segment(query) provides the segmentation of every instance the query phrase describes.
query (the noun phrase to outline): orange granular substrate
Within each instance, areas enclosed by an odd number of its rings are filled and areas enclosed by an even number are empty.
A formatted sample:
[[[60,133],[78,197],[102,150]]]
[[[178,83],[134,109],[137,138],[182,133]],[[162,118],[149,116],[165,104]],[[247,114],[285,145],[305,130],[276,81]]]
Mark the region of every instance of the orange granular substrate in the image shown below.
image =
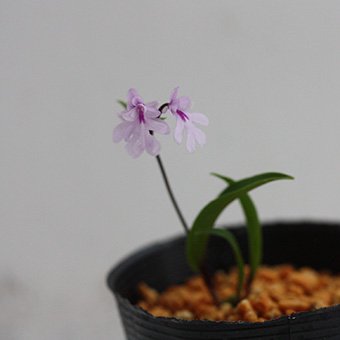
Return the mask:
[[[141,298],[137,305],[151,314],[158,317],[174,317],[180,319],[195,320],[193,319],[221,321],[219,320],[236,321],[261,322],[277,318],[283,315],[289,315],[296,312],[307,311],[329,306],[340,303],[340,276],[335,276],[325,272],[317,272],[310,268],[304,268],[296,269],[289,265],[282,265],[270,267],[262,266],[258,270],[248,295],[243,297],[235,307],[226,301],[235,294],[237,282],[237,272],[234,268],[228,273],[220,271],[215,273],[213,280],[216,293],[221,303],[219,307],[215,306],[200,276],[192,277],[183,284],[171,286],[163,292],[159,293],[145,283],[140,283],[138,287]],[[245,269],[245,275],[249,273],[249,267]]]

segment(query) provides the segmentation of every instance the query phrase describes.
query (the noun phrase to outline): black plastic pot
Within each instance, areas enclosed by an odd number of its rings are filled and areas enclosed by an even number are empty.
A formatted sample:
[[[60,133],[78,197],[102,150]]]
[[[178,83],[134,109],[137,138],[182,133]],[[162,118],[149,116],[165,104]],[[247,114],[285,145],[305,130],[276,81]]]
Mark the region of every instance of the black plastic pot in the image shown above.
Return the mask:
[[[315,339],[340,339],[340,305],[307,312],[298,313],[262,323],[237,322],[191,321],[180,320],[173,318],[159,318],[151,315],[134,305],[137,299],[136,287],[140,280],[161,291],[170,285],[182,282],[192,274],[186,263],[185,256],[185,237],[178,237],[171,240],[155,244],[136,252],[124,260],[113,269],[108,277],[108,285],[115,295],[126,334],[127,340],[173,340],[188,339],[192,340],[205,339],[213,340],[232,339],[282,340]],[[316,269],[325,269],[336,273],[340,273],[340,223],[316,222],[284,222],[265,224],[263,228],[265,249],[264,258],[264,264],[276,264],[289,263],[298,267],[303,266],[310,266]],[[234,263],[227,245],[219,239],[213,238],[210,242],[208,262],[216,269],[227,269]],[[239,241],[244,254],[247,255],[247,235],[244,227],[231,229]]]

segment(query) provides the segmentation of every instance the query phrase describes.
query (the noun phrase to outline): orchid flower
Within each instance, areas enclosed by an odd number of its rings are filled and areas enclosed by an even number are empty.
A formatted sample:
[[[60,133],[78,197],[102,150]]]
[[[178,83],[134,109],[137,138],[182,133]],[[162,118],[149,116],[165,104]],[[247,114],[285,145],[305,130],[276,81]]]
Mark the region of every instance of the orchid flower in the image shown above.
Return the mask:
[[[203,131],[202,131],[194,124],[207,125],[209,123],[208,119],[204,114],[200,113],[189,113],[188,110],[191,106],[191,102],[189,97],[178,97],[178,93],[179,87],[176,87],[171,94],[169,104],[168,102],[168,107],[170,111],[176,118],[176,125],[174,134],[174,138],[177,143],[181,143],[185,132],[187,136],[186,146],[189,152],[193,152],[196,148],[196,144],[203,146],[206,142],[206,137]]]
[[[160,144],[153,134],[154,132],[162,134],[168,134],[170,131],[169,126],[163,121],[159,117],[161,113],[157,108],[158,104],[157,102],[144,103],[144,102],[135,89],[129,89],[128,94],[127,108],[122,112],[119,115],[122,121],[113,131],[113,141],[117,143],[123,140],[126,142],[126,148],[129,154],[134,158],[139,157],[145,149],[151,156],[157,156],[160,151]]]

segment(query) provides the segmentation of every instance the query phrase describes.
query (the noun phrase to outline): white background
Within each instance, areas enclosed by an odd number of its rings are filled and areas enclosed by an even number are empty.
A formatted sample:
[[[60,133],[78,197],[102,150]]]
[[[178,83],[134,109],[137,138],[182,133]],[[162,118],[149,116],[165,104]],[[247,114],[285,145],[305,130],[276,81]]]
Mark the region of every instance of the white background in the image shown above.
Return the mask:
[[[124,98],[129,87],[136,87],[146,100],[166,101],[173,87],[180,85],[182,94],[192,96],[195,111],[206,113],[211,123],[207,129],[208,145],[193,154],[188,154],[183,145],[177,146],[171,137],[162,137],[162,155],[179,201],[190,223],[200,208],[220,191],[223,185],[208,174],[213,171],[238,178],[266,171],[282,171],[296,176],[295,182],[275,183],[253,192],[262,220],[305,218],[340,220],[339,96],[340,92],[340,1],[272,1],[172,1],[146,0],[122,1],[54,0],[37,1],[0,0],[0,106],[1,194],[0,265],[0,338],[5,340],[124,339],[113,297],[106,287],[106,274],[118,260],[136,248],[156,240],[182,232],[165,191],[154,159],[146,154],[137,160],[130,159],[122,146],[111,142],[112,129],[118,123],[116,98]],[[232,223],[243,220],[236,204],[220,219],[220,223]]]

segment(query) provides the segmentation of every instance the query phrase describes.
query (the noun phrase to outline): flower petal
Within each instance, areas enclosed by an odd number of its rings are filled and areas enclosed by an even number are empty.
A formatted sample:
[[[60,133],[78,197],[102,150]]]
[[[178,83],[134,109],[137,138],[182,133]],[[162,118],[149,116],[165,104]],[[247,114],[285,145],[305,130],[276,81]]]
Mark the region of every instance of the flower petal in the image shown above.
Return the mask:
[[[204,132],[198,128],[196,127],[195,126],[193,130],[192,128],[192,131],[194,135],[196,143],[202,146],[206,143],[206,136]]]
[[[189,152],[192,152],[196,150],[196,144],[203,146],[206,142],[206,137],[204,132],[198,128],[190,121],[188,121],[185,126],[187,131],[187,141],[186,145]]]
[[[177,118],[176,127],[175,126],[174,137],[175,141],[179,144],[182,142],[184,130],[185,124],[180,118]]]
[[[158,140],[156,140],[156,138],[150,134],[149,134],[145,136],[145,148],[148,153],[153,156],[157,156],[160,152],[160,144]]]
[[[158,118],[161,114],[161,113],[158,109],[154,107],[146,106],[146,110],[145,115],[150,118]]]
[[[117,143],[121,141],[124,137],[126,133],[126,128],[127,130],[129,122],[121,122],[113,131],[113,136],[112,134],[113,142]]]
[[[131,157],[136,158],[140,156],[145,149],[145,137],[142,125],[139,125],[139,127],[138,131],[134,131],[136,132],[131,139],[127,142],[126,147],[127,152],[128,152]]]
[[[169,103],[170,103],[176,100],[178,95],[179,87],[180,86],[178,86],[174,88],[170,95]]]
[[[182,110],[180,111],[185,111],[189,109],[191,105],[191,101],[189,97],[183,96],[178,99],[178,109]]]
[[[131,88],[128,90],[127,99],[127,106],[129,111],[133,106],[134,106],[132,102],[134,97],[139,97],[139,95],[135,88]]]
[[[138,115],[135,109],[136,108],[132,108],[132,109],[125,111],[121,112],[120,117],[121,115],[121,118],[127,121],[131,122],[137,119]]]
[[[128,91],[127,99],[130,100],[134,97],[139,96],[139,95],[136,89],[132,88],[131,87]]]
[[[145,105],[148,107],[156,108],[156,110],[158,106],[158,102],[157,101],[153,101],[153,102],[146,103]]]
[[[195,151],[196,147],[195,140],[195,136],[192,130],[188,130],[187,133],[187,139],[186,146],[188,151],[191,152]]]
[[[124,139],[127,142],[133,138],[136,134],[138,135],[139,133],[140,125],[138,121],[133,121],[135,122],[128,122],[129,126],[126,129]]]
[[[194,122],[203,125],[207,125],[209,124],[209,120],[208,119],[204,114],[200,113],[190,113],[190,114],[189,118]]]
[[[146,124],[148,129],[161,134],[168,134],[170,131],[168,124],[163,121],[159,119],[148,119]]]

